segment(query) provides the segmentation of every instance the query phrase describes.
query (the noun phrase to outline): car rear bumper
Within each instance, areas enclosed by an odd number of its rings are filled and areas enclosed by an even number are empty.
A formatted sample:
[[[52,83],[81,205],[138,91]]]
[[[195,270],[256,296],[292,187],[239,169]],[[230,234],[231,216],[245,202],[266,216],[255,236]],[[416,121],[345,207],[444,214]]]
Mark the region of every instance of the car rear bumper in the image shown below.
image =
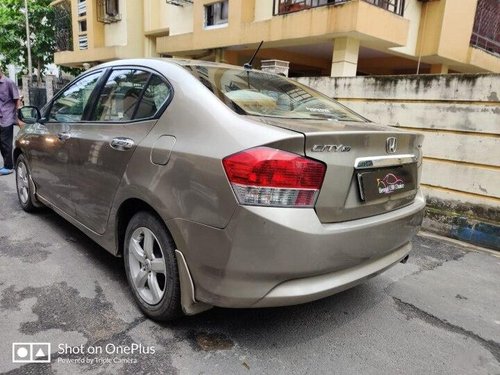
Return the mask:
[[[168,223],[178,247],[185,257],[194,283],[196,300],[220,307],[269,307],[304,303],[334,294],[357,284],[381,272],[405,257],[411,249],[410,241],[421,225],[425,201],[420,191],[415,200],[411,205],[380,215],[346,222],[327,224],[320,223],[314,209],[290,209],[242,206],[238,208],[226,229],[219,229],[187,221],[174,219]]]
[[[359,284],[381,273],[392,266],[400,262],[403,258],[407,256],[411,249],[411,243],[407,243],[396,250],[380,258],[368,261],[359,265],[350,268],[327,274],[287,281],[279,285],[273,289],[264,297],[252,306],[256,308],[263,307],[270,307],[299,304],[309,302],[335,294]]]

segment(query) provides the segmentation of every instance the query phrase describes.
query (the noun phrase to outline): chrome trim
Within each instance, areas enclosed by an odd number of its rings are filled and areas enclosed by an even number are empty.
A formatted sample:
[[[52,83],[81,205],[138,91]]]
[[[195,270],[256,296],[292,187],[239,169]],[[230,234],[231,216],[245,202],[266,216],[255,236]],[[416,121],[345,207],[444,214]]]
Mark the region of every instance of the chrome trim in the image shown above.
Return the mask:
[[[357,169],[365,169],[385,167],[408,164],[416,163],[418,159],[416,155],[412,154],[401,154],[403,155],[380,156],[368,157],[356,158],[355,160],[354,167]]]
[[[135,143],[132,139],[124,137],[117,137],[113,139],[112,139],[110,143],[110,146],[114,149],[120,151],[124,151],[132,149],[135,145]]]
[[[394,137],[388,137],[386,141],[386,152],[389,154],[394,154],[397,150],[397,139]]]
[[[65,141],[69,140],[71,138],[71,134],[68,132],[61,132],[60,134],[59,132],[57,136],[59,140],[64,142]]]

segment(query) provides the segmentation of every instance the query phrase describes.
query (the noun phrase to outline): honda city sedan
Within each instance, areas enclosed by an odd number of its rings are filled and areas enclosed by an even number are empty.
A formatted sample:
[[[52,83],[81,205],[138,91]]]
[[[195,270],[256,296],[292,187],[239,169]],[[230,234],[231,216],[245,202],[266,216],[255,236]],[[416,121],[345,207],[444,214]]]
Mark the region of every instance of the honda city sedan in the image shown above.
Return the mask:
[[[106,63],[86,71],[61,91],[42,109],[27,106],[20,110],[20,118],[27,124],[16,139],[15,154],[18,199],[23,209],[29,212],[43,206],[50,207],[115,256],[123,257],[126,275],[135,300],[148,317],[167,321],[183,314],[192,315],[215,306],[231,308],[257,308],[300,304],[329,296],[356,285],[406,259],[411,249],[411,240],[421,225],[425,201],[419,187],[422,158],[422,135],[371,122],[333,100],[288,78],[248,68],[198,61],[167,59],[135,59]]]

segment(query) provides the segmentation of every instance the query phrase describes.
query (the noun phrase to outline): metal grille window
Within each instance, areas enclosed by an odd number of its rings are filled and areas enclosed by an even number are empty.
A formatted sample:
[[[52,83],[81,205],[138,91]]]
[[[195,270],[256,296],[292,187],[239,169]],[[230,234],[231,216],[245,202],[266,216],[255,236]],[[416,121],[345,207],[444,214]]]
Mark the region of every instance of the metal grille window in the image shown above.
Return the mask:
[[[479,0],[477,6],[475,17],[475,21],[471,37],[470,44],[475,47],[480,48],[488,52],[499,55],[500,53],[500,25],[499,0]]]
[[[228,23],[228,0],[225,0],[211,4],[205,5],[205,26],[207,27],[220,25],[224,25]]]

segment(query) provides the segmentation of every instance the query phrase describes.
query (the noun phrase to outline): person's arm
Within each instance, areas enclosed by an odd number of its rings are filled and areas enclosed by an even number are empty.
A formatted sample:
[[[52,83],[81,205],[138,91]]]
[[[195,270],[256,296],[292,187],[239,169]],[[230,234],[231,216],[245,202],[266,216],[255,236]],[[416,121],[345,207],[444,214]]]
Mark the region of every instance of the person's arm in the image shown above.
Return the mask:
[[[23,107],[23,105],[24,105],[22,100],[21,97],[17,99],[16,100],[16,110],[17,110]],[[25,123],[18,118],[18,116],[16,116],[17,118],[17,124],[21,130],[25,125]]]

